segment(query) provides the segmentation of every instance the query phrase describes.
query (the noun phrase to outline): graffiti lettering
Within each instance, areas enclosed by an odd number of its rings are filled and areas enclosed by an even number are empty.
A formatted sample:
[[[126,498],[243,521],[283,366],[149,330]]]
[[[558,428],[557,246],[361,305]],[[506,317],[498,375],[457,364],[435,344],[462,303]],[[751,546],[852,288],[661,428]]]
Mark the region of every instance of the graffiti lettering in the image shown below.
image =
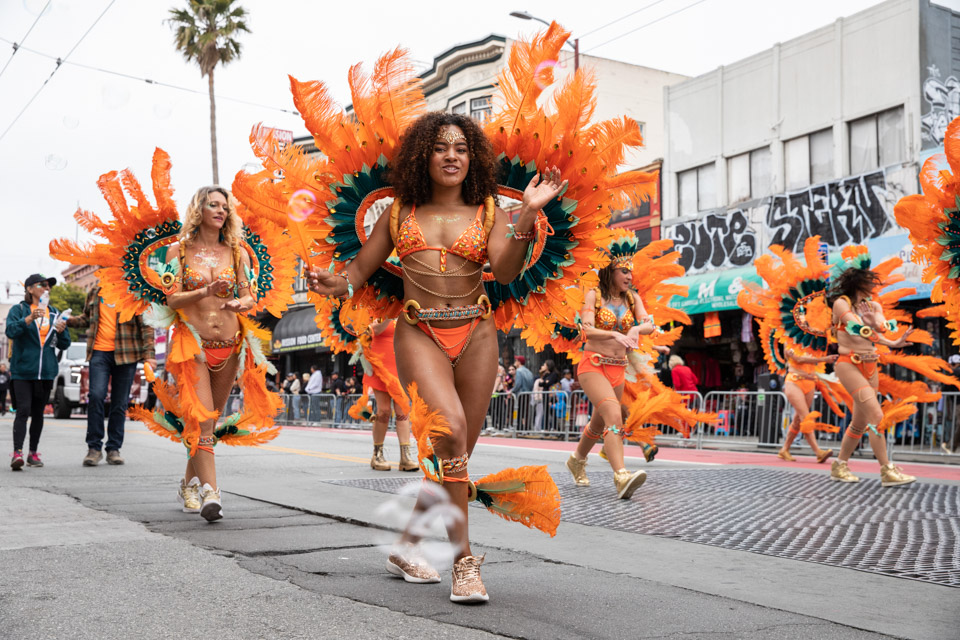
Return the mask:
[[[665,236],[674,240],[676,249],[681,253],[680,262],[690,273],[709,268],[720,268],[749,265],[757,254],[758,239],[743,209],[723,213],[712,213],[693,221],[664,228]]]
[[[830,247],[836,248],[849,243],[859,244],[870,238],[879,237],[889,230],[894,224],[887,212],[886,181],[883,171],[844,179],[840,181],[816,186],[801,192],[771,197],[766,217],[769,243],[781,245],[797,253],[802,252],[805,239],[818,234]]]
[[[921,133],[924,147],[941,145],[944,140],[946,128],[949,123],[960,115],[960,80],[953,75],[941,81],[939,68],[935,65],[931,65],[928,69],[929,75],[923,84],[924,99],[929,105],[929,110],[920,117]]]

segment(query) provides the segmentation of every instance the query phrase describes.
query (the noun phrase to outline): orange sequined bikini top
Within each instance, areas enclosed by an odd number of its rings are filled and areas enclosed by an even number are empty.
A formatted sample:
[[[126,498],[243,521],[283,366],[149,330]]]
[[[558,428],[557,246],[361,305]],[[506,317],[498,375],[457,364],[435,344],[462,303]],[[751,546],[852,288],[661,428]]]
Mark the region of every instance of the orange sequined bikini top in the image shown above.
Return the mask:
[[[432,247],[427,245],[415,215],[416,206],[412,205],[410,212],[399,225],[398,231],[395,239],[395,245],[398,256],[401,260],[406,256],[419,251],[432,250],[440,252],[440,270],[445,272],[446,262],[446,254],[451,253],[467,260],[482,265],[487,261],[487,235],[483,213],[485,208],[483,204],[479,207],[475,219],[460,235],[449,249],[442,247]]]
[[[188,266],[184,266],[182,280],[182,290],[186,292],[198,290],[210,284],[202,274],[192,269]],[[217,281],[222,280],[233,283],[233,287],[225,292],[217,295],[223,298],[235,296],[236,284],[236,274],[233,266],[228,266],[219,273],[216,278]]]
[[[636,323],[633,312],[627,307],[620,305],[606,305],[602,303],[602,295],[598,289],[596,295],[595,315],[594,326],[598,329],[610,331],[615,331],[626,334]],[[618,314],[617,309],[623,310],[622,315]]]

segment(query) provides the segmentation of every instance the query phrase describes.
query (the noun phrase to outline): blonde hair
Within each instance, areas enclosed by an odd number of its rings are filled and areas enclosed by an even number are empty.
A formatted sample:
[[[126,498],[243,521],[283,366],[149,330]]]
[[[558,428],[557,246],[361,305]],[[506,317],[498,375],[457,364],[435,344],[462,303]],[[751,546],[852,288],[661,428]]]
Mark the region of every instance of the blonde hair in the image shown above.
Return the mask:
[[[669,357],[668,363],[670,368],[673,368],[679,365],[685,365],[684,360],[678,355],[673,355]]]
[[[243,224],[237,212],[237,202],[229,191],[222,187],[215,185],[201,188],[196,192],[187,208],[183,225],[179,238],[181,243],[185,246],[189,245],[196,237],[203,218],[203,208],[206,204],[210,194],[214,192],[221,193],[226,199],[226,205],[227,215],[221,230],[221,240],[233,249],[238,249],[243,236]]]

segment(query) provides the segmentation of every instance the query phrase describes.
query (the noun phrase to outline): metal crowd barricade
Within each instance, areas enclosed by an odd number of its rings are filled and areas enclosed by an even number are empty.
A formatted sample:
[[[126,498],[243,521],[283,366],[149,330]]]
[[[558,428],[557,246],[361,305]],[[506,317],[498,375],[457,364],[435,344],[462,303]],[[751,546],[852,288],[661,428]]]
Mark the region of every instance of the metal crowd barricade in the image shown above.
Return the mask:
[[[516,428],[517,408],[517,400],[515,396],[509,393],[496,393],[492,395],[487,414],[486,425],[487,432],[499,435],[512,435]]]
[[[717,424],[702,425],[698,431],[698,448],[707,443],[729,447],[759,447],[778,446],[782,439],[786,410],[789,405],[785,395],[778,391],[711,391],[704,398],[703,411],[719,414]]]
[[[940,400],[917,405],[917,413],[894,426],[888,434],[888,444],[899,453],[909,453],[913,455],[932,455],[943,456],[960,449],[960,416],[958,412],[960,400],[960,392],[942,392]]]
[[[570,422],[568,416],[570,403],[566,393],[562,391],[533,391],[515,394],[517,418],[514,431],[515,437],[532,437],[569,439],[571,432]]]

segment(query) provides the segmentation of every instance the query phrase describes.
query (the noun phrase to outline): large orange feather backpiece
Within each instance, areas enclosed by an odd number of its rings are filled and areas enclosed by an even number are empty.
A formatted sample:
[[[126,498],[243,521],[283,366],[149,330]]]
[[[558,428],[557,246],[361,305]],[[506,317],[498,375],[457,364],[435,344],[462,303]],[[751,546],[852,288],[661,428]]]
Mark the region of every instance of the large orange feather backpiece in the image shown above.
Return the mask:
[[[498,327],[505,331],[515,325],[525,329],[529,340],[547,342],[557,321],[570,321],[582,304],[581,276],[606,262],[598,248],[607,245],[610,206],[625,207],[656,195],[657,173],[635,172],[615,175],[627,149],[643,144],[638,124],[629,117],[593,123],[596,86],[590,71],[580,70],[560,85],[548,102],[541,94],[553,82],[552,65],[569,34],[555,24],[531,40],[513,43],[507,66],[499,76],[493,112],[484,128],[498,157],[499,193],[517,199],[536,172],[555,165],[570,183],[564,195],[543,209],[538,226],[543,231],[522,274],[510,285],[499,285],[489,273],[483,276]],[[312,244],[299,252],[313,268],[341,271],[365,243],[364,217],[377,202],[394,194],[387,175],[405,129],[427,110],[419,82],[404,49],[395,49],[379,59],[369,75],[357,64],[348,73],[352,102],[350,115],[335,103],[326,83],[290,81],[295,104],[321,155],[307,156],[302,150],[279,146],[269,130],[257,127],[251,135],[252,146],[264,165],[263,172],[237,175],[233,191],[252,210],[278,218],[287,215],[292,200],[310,210],[300,226]],[[356,291],[346,310],[348,314],[365,307],[372,318],[394,318],[400,311],[403,294],[400,264],[393,257]],[[320,309],[321,300],[309,293],[309,297]]]
[[[151,370],[146,373],[166,411],[153,413],[137,407],[130,414],[156,433],[184,443],[192,456],[197,451],[201,422],[219,419],[219,411],[207,409],[197,394],[198,382],[196,362],[204,359],[199,337],[181,312],[166,308],[166,295],[174,290],[180,261],[168,262],[161,251],[178,241],[181,227],[170,181],[171,162],[167,153],[158,148],[153,155],[152,180],[156,206],[152,205],[130,170],[102,174],[98,184],[114,218],[107,223],[91,212],[80,210],[74,215],[80,225],[104,241],[85,245],[64,239],[50,241],[50,256],[76,264],[98,264],[98,273],[103,301],[118,308],[118,320],[124,322],[142,313],[146,323],[166,329],[172,326],[165,367],[175,377],[175,385],[155,378]],[[279,317],[293,301],[293,283],[296,273],[294,243],[276,217],[256,215],[240,204],[237,213],[245,225],[240,249],[250,258],[250,271],[237,277],[249,281],[255,304],[249,315],[265,310]],[[233,445],[257,445],[276,437],[279,431],[272,421],[283,404],[278,395],[265,389],[265,376],[270,366],[262,353],[262,342],[269,336],[245,316],[238,316],[242,337],[238,381],[244,393],[244,409],[227,417],[214,432],[218,439]]]
[[[930,300],[944,303],[942,315],[947,318],[954,344],[960,345],[960,118],[956,118],[947,127],[944,140],[944,154],[933,155],[925,161],[919,176],[922,193],[904,197],[893,207],[897,223],[908,229],[913,248],[913,260],[924,266],[923,281],[934,283]]]

